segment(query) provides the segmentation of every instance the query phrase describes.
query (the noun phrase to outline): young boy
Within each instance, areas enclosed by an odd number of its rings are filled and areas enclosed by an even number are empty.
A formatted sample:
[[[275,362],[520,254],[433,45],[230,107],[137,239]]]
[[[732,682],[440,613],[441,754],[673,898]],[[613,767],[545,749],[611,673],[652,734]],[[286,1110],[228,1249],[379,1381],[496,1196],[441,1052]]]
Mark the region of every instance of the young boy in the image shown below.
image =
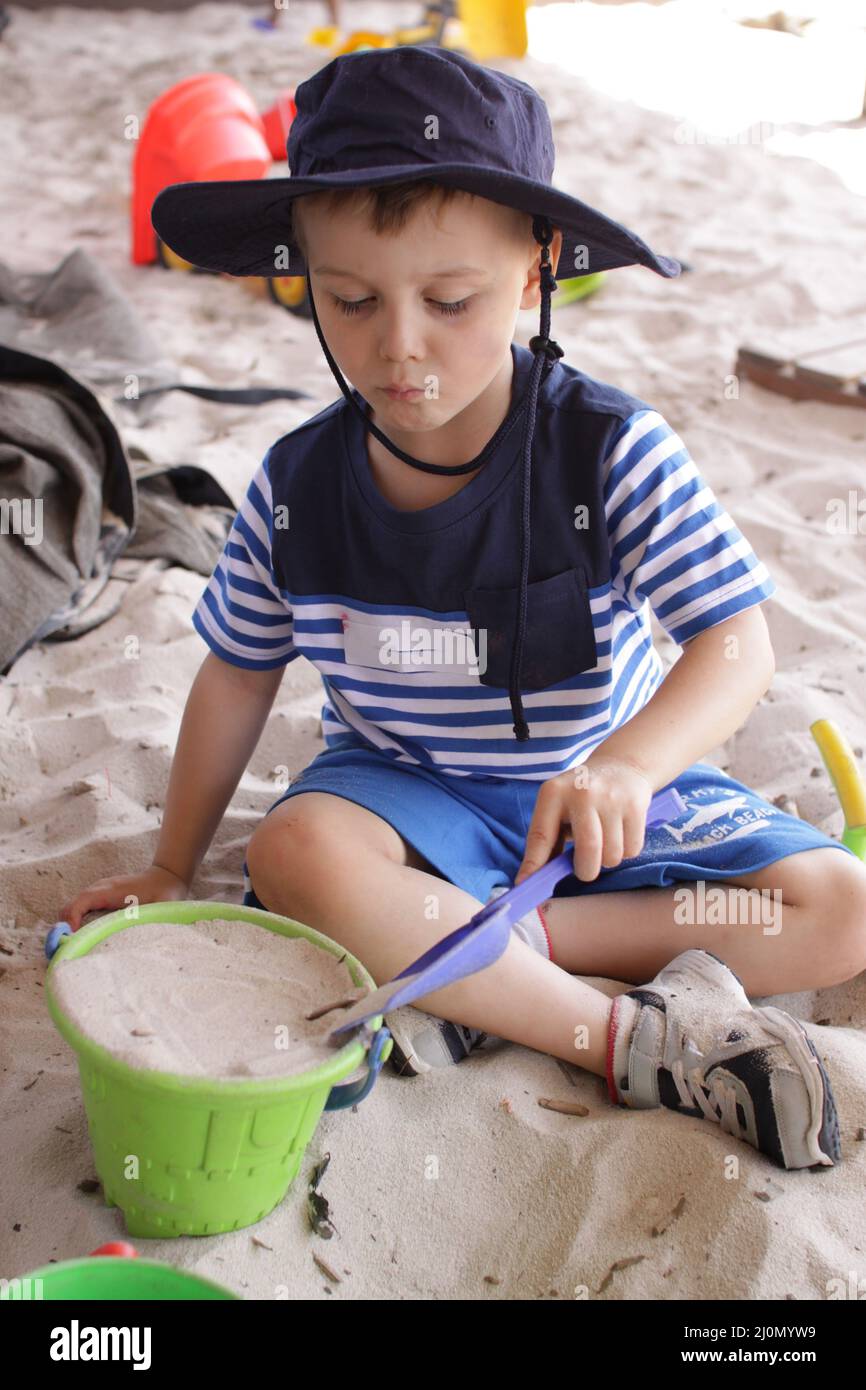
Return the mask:
[[[836,984],[866,967],[866,869],[847,849],[699,759],[740,727],[771,681],[775,663],[760,605],[776,587],[668,424],[651,406],[566,364],[548,334],[552,276],[640,263],[668,277],[680,269],[619,224],[552,186],[553,142],[545,105],[528,85],[435,48],[412,47],[340,57],[297,88],[288,180],[176,185],[156,199],[152,220],[166,243],[195,264],[242,274],[306,273],[317,336],[345,397],[275,442],[258,468],[192,622],[210,648],[187,701],[154,863],[145,874],[102,881],[63,912],[75,927],[88,908],[183,897],[257,743],[286,665],[303,653],[322,673],[324,749],[267,813],[246,849],[244,901],[308,923],[343,944],[383,983],[573,839],[575,872],[518,929],[498,962],[387,1017],[408,1071],[463,1055],[488,1033],[515,1041],[606,1075],[613,1102],[704,1116],[788,1168],[832,1166],[842,1155],[831,1085],[804,1027],[788,1014],[747,998]],[[645,828],[652,793],[674,783],[688,808],[675,822]],[[685,652],[666,677],[650,637],[649,606]],[[518,311],[541,304],[541,331],[528,351],[512,342]],[[753,889],[773,891],[773,924],[741,912]],[[705,913],[705,880],[716,880],[738,911]],[[636,983],[612,999],[577,975]]]

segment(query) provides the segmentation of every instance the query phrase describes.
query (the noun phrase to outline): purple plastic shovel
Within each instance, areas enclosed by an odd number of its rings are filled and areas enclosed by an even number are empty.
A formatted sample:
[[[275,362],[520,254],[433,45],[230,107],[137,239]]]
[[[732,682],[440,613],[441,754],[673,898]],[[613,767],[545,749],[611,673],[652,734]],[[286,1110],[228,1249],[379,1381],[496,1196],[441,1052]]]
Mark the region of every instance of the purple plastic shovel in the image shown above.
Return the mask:
[[[480,909],[467,924],[455,930],[404,969],[395,979],[363,997],[342,1015],[340,1023],[329,1032],[328,1039],[344,1045],[347,1039],[341,1036],[372,1017],[394,1009],[487,967],[506,951],[512,926],[523,916],[548,898],[559,880],[573,872],[573,845],[509,891]],[[652,796],[646,818],[647,827],[678,818],[687,808],[676,788],[671,787]]]

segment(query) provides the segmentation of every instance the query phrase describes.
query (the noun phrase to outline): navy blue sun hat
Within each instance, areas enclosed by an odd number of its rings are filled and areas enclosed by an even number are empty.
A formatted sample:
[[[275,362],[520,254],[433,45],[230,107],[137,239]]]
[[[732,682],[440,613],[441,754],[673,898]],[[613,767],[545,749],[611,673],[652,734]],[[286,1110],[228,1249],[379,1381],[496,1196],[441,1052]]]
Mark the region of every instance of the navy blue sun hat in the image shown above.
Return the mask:
[[[679,261],[654,253],[640,237],[593,207],[552,186],[555,152],[550,118],[544,100],[529,84],[448,49],[410,45],[341,55],[296,87],[296,111],[287,142],[289,178],[189,182],[166,187],[155,199],[150,217],[158,235],[174,253],[199,267],[238,276],[306,276],[309,304],[322,351],[346,399],[380,443],[402,461],[421,471],[450,476],[473,472],[484,464],[522,417],[524,421],[521,576],[509,681],[515,737],[522,742],[530,737],[521,701],[520,679],[526,620],[530,546],[529,496],[538,385],[564,351],[550,336],[550,298],[556,287],[548,252],[556,228],[563,234],[558,269],[561,279],[640,264],[669,279],[681,273]],[[295,198],[316,192],[422,181],[452,186],[528,214],[541,249],[540,331],[528,344],[535,357],[525,390],[482,451],[467,463],[448,467],[417,460],[397,446],[371,421],[340,371],[322,335],[304,255],[292,236],[291,204]]]

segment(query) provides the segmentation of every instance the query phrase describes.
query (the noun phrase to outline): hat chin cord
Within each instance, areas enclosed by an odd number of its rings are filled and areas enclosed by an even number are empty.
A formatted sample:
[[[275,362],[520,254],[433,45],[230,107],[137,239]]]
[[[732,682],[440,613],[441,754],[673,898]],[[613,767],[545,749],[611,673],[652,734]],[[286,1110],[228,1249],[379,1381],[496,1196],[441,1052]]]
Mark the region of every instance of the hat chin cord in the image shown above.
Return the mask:
[[[483,449],[473,460],[458,466],[436,465],[416,459],[398,447],[368,418],[355,399],[325,341],[316,310],[308,266],[306,270],[307,293],[316,332],[327,362],[345,398],[363,421],[365,426],[389,452],[414,468],[433,474],[456,476],[475,471],[483,465],[508,436],[520,418],[524,418],[521,506],[522,547],[517,628],[512,648],[509,681],[509,697],[514,718],[513,731],[517,741],[528,741],[530,733],[524,714],[520,690],[520,681],[527,612],[527,593],[530,553],[530,514],[532,447],[538,395],[542,371],[564,355],[561,346],[549,337],[551,296],[557,285],[551,267],[549,249],[553,233],[548,218],[535,216],[532,225],[533,234],[542,247],[540,333],[530,340],[529,347],[535,356],[526,389]]]

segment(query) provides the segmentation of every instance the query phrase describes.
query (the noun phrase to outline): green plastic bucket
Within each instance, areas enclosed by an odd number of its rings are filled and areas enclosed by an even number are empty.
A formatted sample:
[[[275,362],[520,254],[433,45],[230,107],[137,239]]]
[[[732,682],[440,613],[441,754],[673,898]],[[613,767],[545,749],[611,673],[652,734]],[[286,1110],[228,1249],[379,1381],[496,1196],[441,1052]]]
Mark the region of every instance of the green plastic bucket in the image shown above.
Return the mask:
[[[330,954],[344,957],[354,984],[373,990],[377,985],[361,963],[339,944],[303,924],[263,910],[210,901],[150,904],[109,914],[63,939],[49,966],[45,987],[46,1002],[56,1027],[76,1052],[95,1165],[107,1205],[122,1209],[129,1235],[152,1238],[223,1233],[257,1223],[282,1200],[299,1171],[305,1149],[324,1110],[356,1103],[368,1093],[393,1044],[380,1014],[323,1064],[297,1075],[262,1079],[214,1080],[132,1068],[82,1035],[64,1015],[53,993],[55,963],[84,955],[111,934],[153,921],[186,924],[215,917],[253,923],[288,937],[304,937]],[[363,1081],[342,1087],[336,1085],[366,1061],[370,1070]]]
[[[238,1296],[219,1285],[163,1263],[149,1260],[95,1257],[58,1262],[6,1282],[0,1289],[0,1300],[13,1301],[68,1300],[148,1300],[153,1301],[238,1300]]]

